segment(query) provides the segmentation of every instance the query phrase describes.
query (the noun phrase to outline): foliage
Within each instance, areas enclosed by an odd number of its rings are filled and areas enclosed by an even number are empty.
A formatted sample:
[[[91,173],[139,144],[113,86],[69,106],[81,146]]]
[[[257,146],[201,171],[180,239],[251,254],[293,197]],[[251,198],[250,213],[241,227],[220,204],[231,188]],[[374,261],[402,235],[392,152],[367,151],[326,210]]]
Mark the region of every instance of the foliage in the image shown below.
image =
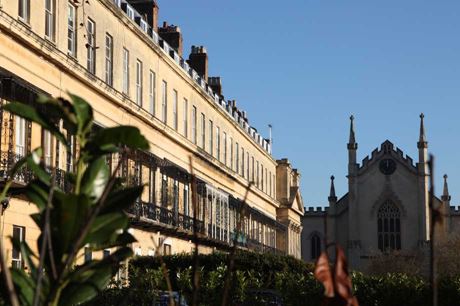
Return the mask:
[[[255,289],[273,290],[282,297],[283,305],[294,306],[317,306],[321,304],[324,289],[320,283],[315,280],[312,272],[313,266],[291,257],[262,254],[239,251],[235,255],[236,270],[232,284],[231,295],[234,305],[241,305],[250,301],[251,306],[257,305],[250,293]],[[352,272],[353,290],[361,306],[430,306],[430,293],[428,281],[421,277],[399,273],[389,273],[378,275],[367,275],[357,272]],[[88,305],[152,305],[157,290],[166,290],[165,280],[160,268],[160,257],[141,257],[131,261],[130,268],[130,286],[126,288],[112,288],[103,292],[96,302]],[[226,263],[226,254],[220,253],[216,253],[208,255],[199,255],[200,266],[199,270],[200,278],[199,299],[200,305],[220,305],[220,300]],[[191,266],[194,256],[183,254],[162,257],[169,270],[169,274],[174,290],[181,292],[190,300],[191,288]],[[441,278],[439,285],[440,293],[439,306],[453,306],[460,305],[460,276],[448,278]]]
[[[38,254],[24,241],[13,240],[13,247],[20,251],[30,273],[14,268],[10,269],[16,294],[11,294],[4,298],[13,304],[30,305],[76,305],[93,298],[106,287],[117,271],[121,262],[133,255],[128,245],[136,240],[128,232],[128,218],[123,211],[137,199],[143,190],[142,186],[123,186],[110,172],[106,160],[108,154],[117,153],[123,154],[128,149],[148,149],[149,144],[136,127],[124,126],[94,130],[93,125],[93,112],[91,106],[78,96],[70,95],[71,102],[61,99],[41,98],[37,103],[36,107],[18,103],[10,103],[4,107],[7,111],[36,123],[49,132],[66,148],[70,148],[70,138],[74,137],[80,153],[74,158],[75,172],[67,174],[66,179],[72,183],[72,189],[68,191],[61,190],[56,184],[54,176],[55,172],[46,168],[41,161],[42,152],[40,148],[33,151],[16,165],[2,194],[2,201],[7,194],[15,171],[26,166],[33,174],[34,179],[20,192],[37,207],[38,213],[31,216],[41,231],[37,242]],[[86,245],[95,251],[111,248],[115,251],[101,260],[92,260],[76,267],[78,256]],[[58,123],[62,122],[67,132],[65,136]],[[5,279],[9,276],[2,260]]]

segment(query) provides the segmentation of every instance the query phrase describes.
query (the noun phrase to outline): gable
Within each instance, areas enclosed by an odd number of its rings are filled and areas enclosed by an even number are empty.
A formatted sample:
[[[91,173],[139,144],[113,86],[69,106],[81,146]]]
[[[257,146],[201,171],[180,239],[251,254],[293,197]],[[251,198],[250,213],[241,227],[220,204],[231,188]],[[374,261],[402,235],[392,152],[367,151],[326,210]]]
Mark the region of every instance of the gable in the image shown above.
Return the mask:
[[[386,139],[380,146],[380,148],[376,148],[371,154],[370,156],[366,156],[363,160],[358,170],[358,176],[363,174],[376,167],[380,167],[381,161],[388,159],[394,161],[397,168],[404,169],[413,174],[417,174],[417,168],[412,158],[404,154],[402,150],[394,146],[393,143]]]

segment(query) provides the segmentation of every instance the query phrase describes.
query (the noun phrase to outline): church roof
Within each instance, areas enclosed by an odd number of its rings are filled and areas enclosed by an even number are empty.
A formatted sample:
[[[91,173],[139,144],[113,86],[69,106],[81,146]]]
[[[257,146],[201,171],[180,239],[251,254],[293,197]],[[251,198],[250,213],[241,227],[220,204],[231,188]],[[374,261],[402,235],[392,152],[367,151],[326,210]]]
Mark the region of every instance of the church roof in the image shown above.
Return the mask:
[[[359,174],[365,171],[372,165],[379,161],[385,156],[390,156],[404,166],[409,170],[413,172],[418,171],[411,157],[407,155],[405,155],[403,151],[397,147],[395,148],[394,144],[390,140],[385,140],[380,146],[380,147],[373,150],[370,156],[366,156],[363,160],[358,171]]]

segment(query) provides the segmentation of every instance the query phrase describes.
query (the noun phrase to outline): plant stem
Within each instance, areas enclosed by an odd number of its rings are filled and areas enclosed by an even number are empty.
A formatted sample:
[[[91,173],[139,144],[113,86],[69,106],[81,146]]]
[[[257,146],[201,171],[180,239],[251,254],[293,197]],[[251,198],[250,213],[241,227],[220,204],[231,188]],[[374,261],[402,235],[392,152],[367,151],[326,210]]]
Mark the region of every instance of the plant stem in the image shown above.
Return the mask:
[[[11,273],[7,263],[4,251],[4,247],[3,242],[4,240],[2,235],[0,238],[0,267],[1,273],[5,281],[5,286],[8,293],[9,301],[12,306],[20,306],[19,302],[18,297],[16,293],[12,279]],[[1,201],[5,198],[8,190],[11,185],[12,181],[10,178],[6,183],[1,195]],[[2,219],[3,217],[3,211],[2,213]]]

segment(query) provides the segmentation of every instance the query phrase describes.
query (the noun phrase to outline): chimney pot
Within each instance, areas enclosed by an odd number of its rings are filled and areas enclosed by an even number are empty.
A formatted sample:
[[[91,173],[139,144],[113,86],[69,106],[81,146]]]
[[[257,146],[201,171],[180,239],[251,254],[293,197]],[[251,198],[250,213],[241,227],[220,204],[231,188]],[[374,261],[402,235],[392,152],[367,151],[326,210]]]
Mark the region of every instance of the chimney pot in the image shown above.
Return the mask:
[[[165,20],[163,23],[163,27],[159,28],[158,32],[159,32],[160,37],[166,41],[172,48],[176,50],[180,57],[182,57],[183,53],[183,40],[180,29],[178,26],[174,26],[173,24],[169,26],[167,22]]]
[[[193,45],[191,49],[191,53],[190,53],[188,62],[191,67],[205,80],[209,81],[208,76],[208,59],[207,55],[206,50],[203,46],[197,46]],[[213,88],[214,91],[218,92],[218,91]]]

